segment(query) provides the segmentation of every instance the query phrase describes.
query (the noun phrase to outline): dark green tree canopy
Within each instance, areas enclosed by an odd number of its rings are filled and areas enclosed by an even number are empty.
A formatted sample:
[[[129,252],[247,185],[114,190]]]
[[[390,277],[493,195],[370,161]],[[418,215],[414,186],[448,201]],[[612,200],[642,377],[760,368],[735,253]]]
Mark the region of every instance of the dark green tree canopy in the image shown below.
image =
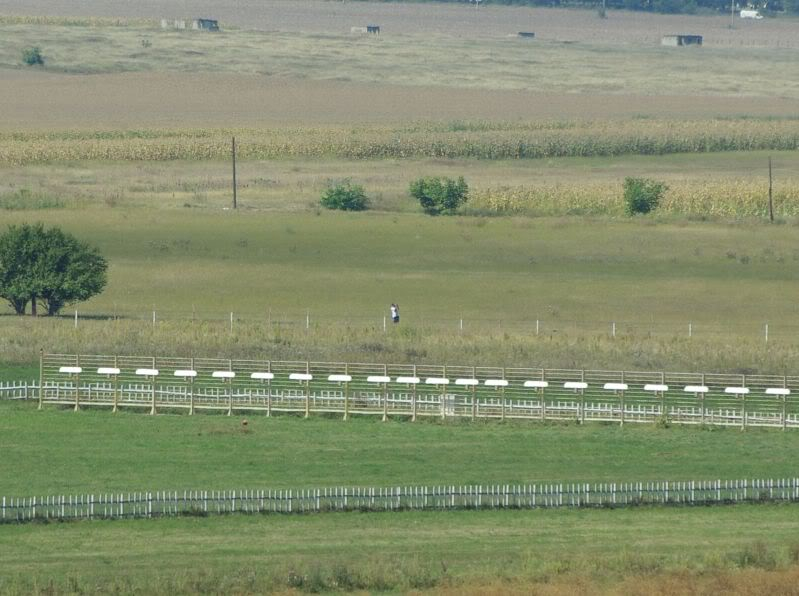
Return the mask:
[[[464,203],[468,200],[468,186],[463,177],[459,177],[456,181],[447,177],[427,177],[417,179],[410,184],[409,193],[419,201],[425,213],[432,215],[446,215],[453,214]]]
[[[47,315],[55,315],[66,305],[87,299],[101,292],[106,284],[107,263],[98,250],[55,227],[47,229],[41,224],[24,224],[20,226],[11,226],[0,237],[0,296],[8,301],[17,314],[25,314],[27,304],[31,302],[31,314],[36,316],[38,300],[46,305]]]

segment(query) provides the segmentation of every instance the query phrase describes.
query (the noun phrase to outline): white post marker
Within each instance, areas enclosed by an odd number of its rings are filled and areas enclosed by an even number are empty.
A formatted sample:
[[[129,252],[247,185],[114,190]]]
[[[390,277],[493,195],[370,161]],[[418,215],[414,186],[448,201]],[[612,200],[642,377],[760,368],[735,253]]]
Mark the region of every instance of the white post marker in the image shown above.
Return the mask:
[[[484,385],[488,387],[492,387],[501,391],[501,419],[504,420],[505,418],[506,405],[505,398],[505,389],[508,385],[508,381],[504,379],[488,379],[484,381]]]
[[[193,382],[197,375],[197,372],[194,370],[177,370],[173,372],[173,376],[180,378],[189,383],[190,405],[189,414],[192,415],[194,414],[194,405]]]
[[[791,390],[787,388],[767,388],[764,392],[768,395],[774,395],[782,398],[782,426],[783,430],[787,430],[787,397],[791,394]]]
[[[583,423],[585,418],[585,405],[584,392],[588,385],[582,381],[570,381],[563,384],[563,388],[573,390],[575,394],[579,393],[580,397],[578,416],[580,422]]]
[[[565,382],[562,386],[566,389],[571,389],[575,391],[575,393],[580,390],[584,390],[588,387],[587,383],[583,382]]]
[[[70,377],[75,379],[75,401],[74,410],[78,412],[79,406],[79,391],[80,375],[82,371],[82,367],[78,366],[63,366],[58,369],[60,373],[69,375]],[[42,390],[40,387],[40,391]]]
[[[309,373],[292,373],[288,376],[290,380],[294,380],[305,384],[306,393],[305,406],[305,418],[310,418],[310,382],[314,377]]]
[[[344,420],[348,419],[349,402],[348,389],[348,383],[352,381],[351,375],[347,374],[330,374],[327,379],[330,382],[334,382],[340,385],[343,383],[344,385]]]
[[[689,393],[693,393],[697,398],[701,397],[701,422],[704,426],[705,414],[705,396],[709,390],[707,386],[701,385],[689,385],[684,387],[684,392]]]
[[[411,400],[412,398],[411,411],[411,421],[416,421],[416,396],[417,390],[416,385],[420,383],[420,378],[415,376],[400,376],[395,379],[395,382],[399,384],[404,384],[410,386],[412,389],[412,393]]]
[[[351,382],[352,378],[350,375],[337,374],[333,374],[328,376],[328,381],[340,383],[345,382]]]
[[[236,373],[232,371],[226,371],[216,371],[212,372],[212,377],[220,380],[228,385],[228,411],[227,415],[230,416],[232,415],[232,403],[233,399],[232,386],[232,380],[236,377]]]
[[[151,399],[151,410],[150,414],[152,415],[156,414],[156,407],[155,403],[156,397],[156,379],[159,374],[159,369],[153,369],[142,368],[136,369],[135,374],[138,376],[142,376],[149,380],[150,380],[152,388]]]
[[[118,405],[117,394],[118,396],[117,388],[118,376],[120,373],[120,369],[115,367],[97,367],[97,375],[105,375],[108,379],[113,377],[114,383],[114,394],[113,407],[112,412],[116,412]]]
[[[251,379],[267,383],[267,417],[271,416],[271,382],[274,378],[274,374],[270,372],[253,372],[250,376]]]
[[[619,395],[620,399],[620,417],[621,419],[620,423],[623,427],[624,423],[625,412],[624,409],[624,393],[628,388],[628,384],[624,383],[614,382],[610,382],[603,385],[603,389],[613,391],[615,395]]]
[[[660,416],[666,416],[665,401],[665,395],[669,390],[669,386],[665,384],[645,384],[643,389],[647,392],[652,392],[656,398],[660,396],[661,402],[661,409]]]
[[[390,376],[379,375],[367,376],[367,383],[371,383],[378,384],[382,385],[383,393],[382,391],[383,411],[383,415],[382,420],[385,421],[387,420],[387,400],[388,398],[387,385],[391,380]]]
[[[455,385],[459,386],[470,387],[471,389],[472,411],[471,416],[474,421],[476,417],[476,388],[479,384],[479,380],[472,378],[462,378],[455,380]]]
[[[741,430],[745,430],[747,421],[746,402],[746,395],[750,392],[749,388],[743,387],[726,387],[724,391],[726,395],[727,394],[735,395],[737,397],[742,397],[742,421]]]
[[[546,416],[546,408],[544,390],[549,387],[549,382],[542,380],[529,380],[524,382],[523,386],[526,388],[530,388],[535,389],[536,392],[541,394],[541,420],[545,420]]]
[[[441,419],[445,418],[446,386],[450,383],[449,379],[445,378],[437,377],[429,377],[425,379],[425,384],[430,385],[434,385],[440,387],[442,392],[441,396]]]

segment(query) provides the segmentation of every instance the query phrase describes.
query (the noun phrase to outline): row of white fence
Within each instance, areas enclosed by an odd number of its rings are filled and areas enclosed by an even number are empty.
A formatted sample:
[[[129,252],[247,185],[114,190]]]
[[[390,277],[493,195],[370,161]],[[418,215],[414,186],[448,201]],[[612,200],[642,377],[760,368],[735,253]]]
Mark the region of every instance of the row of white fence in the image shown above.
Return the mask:
[[[46,383],[44,391],[40,393],[38,383],[0,384],[0,398],[39,400],[41,405],[59,405],[76,409],[87,407],[106,407],[116,411],[123,408],[150,412],[185,411],[191,414],[202,411],[217,411],[230,415],[234,413],[261,412],[268,416],[283,413],[309,416],[313,414],[340,415],[345,419],[355,415],[366,415],[415,419],[419,417],[481,419],[519,419],[560,421],[630,423],[663,423],[747,427],[799,428],[799,414],[787,411],[787,400],[773,401],[783,408],[769,411],[758,408],[758,400],[746,406],[744,398],[735,406],[714,403],[714,397],[678,397],[671,404],[665,395],[648,397],[649,403],[640,403],[642,398],[633,395],[626,399],[609,391],[601,398],[584,392],[566,399],[556,388],[556,395],[537,394],[534,398],[497,397],[469,393],[388,391],[311,390],[307,388],[280,388],[233,389],[142,384],[82,383],[77,391],[75,382]]]
[[[799,333],[799,325],[763,322],[731,325],[721,322],[691,322],[633,321],[621,320],[611,321],[556,319],[494,319],[471,317],[450,318],[416,314],[408,315],[403,314],[401,326],[422,330],[465,332],[500,330],[511,330],[521,333],[539,336],[594,334],[615,337],[669,336],[678,337],[713,337],[724,336],[747,337],[767,342],[771,339],[791,339]],[[190,312],[159,310],[147,311],[123,311],[108,313],[82,313],[76,310],[57,318],[76,328],[87,322],[91,324],[119,321],[131,321],[154,327],[164,322],[215,325],[232,333],[240,326],[256,323],[277,329],[311,329],[337,327],[352,327],[385,332],[394,327],[388,315],[362,316],[331,316],[314,313],[266,313],[262,314],[227,312]]]
[[[799,502],[799,478],[702,481],[599,483],[404,486],[396,487],[336,487],[305,489],[208,491],[204,490],[109,493],[17,498],[3,496],[0,508],[0,522],[10,523],[40,520],[105,519],[245,513],[316,513],[332,511],[379,511],[477,509],[609,508],[643,505],[702,505],[756,502]]]
[[[39,385],[5,390],[18,396],[37,397],[40,407],[49,404],[60,405],[145,409],[153,413],[163,410],[242,412],[313,414],[370,415],[405,417],[478,418],[560,420],[692,424],[799,428],[799,376],[490,367],[439,365],[269,361],[168,357],[42,354]]]

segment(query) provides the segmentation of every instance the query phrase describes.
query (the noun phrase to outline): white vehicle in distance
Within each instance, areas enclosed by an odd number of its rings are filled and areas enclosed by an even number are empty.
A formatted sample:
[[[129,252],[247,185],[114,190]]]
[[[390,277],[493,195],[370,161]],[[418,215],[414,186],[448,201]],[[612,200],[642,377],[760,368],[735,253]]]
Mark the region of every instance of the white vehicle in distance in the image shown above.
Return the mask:
[[[740,12],[740,19],[763,19],[763,17],[757,10],[753,9],[742,9]]]

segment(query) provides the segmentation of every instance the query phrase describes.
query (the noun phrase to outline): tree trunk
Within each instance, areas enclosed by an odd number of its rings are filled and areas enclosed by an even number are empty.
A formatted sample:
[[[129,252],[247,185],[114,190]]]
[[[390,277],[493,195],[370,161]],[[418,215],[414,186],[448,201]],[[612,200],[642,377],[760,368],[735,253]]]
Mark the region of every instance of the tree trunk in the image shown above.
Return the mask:
[[[17,315],[20,316],[25,316],[25,310],[27,302],[24,302],[20,300],[9,300]]]
[[[37,298],[34,294],[31,299],[31,316],[36,317],[37,315]]]

